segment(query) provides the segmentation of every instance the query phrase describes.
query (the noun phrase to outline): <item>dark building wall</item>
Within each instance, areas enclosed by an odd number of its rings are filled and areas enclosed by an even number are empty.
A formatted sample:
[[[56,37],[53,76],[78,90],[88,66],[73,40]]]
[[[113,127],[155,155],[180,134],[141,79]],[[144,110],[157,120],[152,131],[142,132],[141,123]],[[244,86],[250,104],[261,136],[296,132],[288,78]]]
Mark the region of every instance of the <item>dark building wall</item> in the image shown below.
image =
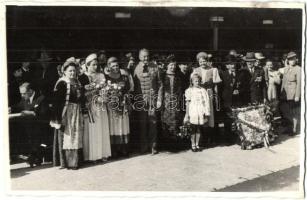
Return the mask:
[[[212,24],[209,19],[213,16],[224,16],[224,21],[219,24],[219,52],[225,54],[230,49],[236,49],[240,52],[251,50],[260,50],[271,55],[280,54],[290,50],[301,51],[302,11],[298,9],[276,9],[222,8],[186,8],[187,13],[181,16],[177,8],[151,8],[109,7],[51,7],[7,6],[7,41],[8,59],[10,63],[16,62],[23,57],[21,54],[34,52],[43,47],[63,59],[69,56],[83,57],[97,49],[104,49],[111,55],[117,55],[121,52],[134,51],[144,47],[160,52],[172,52],[193,60],[198,50],[213,51],[213,35]],[[115,12],[131,13],[131,19],[115,19]],[[274,19],[274,25],[262,25],[263,19]],[[266,48],[266,44],[273,44],[271,48]]]

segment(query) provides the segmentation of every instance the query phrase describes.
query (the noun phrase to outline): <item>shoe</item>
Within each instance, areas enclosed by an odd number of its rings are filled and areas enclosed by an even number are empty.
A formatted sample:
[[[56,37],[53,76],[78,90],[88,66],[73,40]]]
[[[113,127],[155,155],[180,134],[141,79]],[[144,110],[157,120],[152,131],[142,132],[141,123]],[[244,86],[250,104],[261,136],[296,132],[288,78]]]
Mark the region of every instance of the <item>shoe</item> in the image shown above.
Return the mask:
[[[152,148],[152,153],[150,154],[154,155],[159,153],[158,152],[156,149]]]
[[[198,146],[196,146],[196,150],[197,152],[201,152],[203,150]]]
[[[197,152],[197,149],[194,147],[191,148],[192,152]]]
[[[295,136],[295,133],[293,132],[291,132],[287,135],[291,136]]]

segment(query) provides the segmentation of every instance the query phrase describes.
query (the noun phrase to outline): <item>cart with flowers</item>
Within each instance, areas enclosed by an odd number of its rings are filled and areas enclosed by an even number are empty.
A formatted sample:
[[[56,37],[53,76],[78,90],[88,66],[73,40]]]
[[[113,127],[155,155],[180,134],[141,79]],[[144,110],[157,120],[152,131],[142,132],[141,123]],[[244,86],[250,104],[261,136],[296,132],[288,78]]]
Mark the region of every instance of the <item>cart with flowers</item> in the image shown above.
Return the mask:
[[[241,108],[232,109],[234,124],[234,131],[238,134],[240,141],[241,149],[245,150],[246,149],[252,149],[256,147],[264,146],[267,147],[279,136],[275,133],[273,123],[273,116],[269,106],[264,104],[259,105],[255,105]]]

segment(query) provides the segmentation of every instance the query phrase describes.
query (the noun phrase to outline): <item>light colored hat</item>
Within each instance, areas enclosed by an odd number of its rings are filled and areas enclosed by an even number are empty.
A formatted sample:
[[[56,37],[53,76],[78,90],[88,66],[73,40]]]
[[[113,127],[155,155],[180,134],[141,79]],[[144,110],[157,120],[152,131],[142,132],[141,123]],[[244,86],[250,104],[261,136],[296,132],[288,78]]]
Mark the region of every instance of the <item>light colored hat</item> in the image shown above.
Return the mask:
[[[287,55],[287,59],[294,58],[292,57],[297,57],[297,54],[294,52],[289,52]]]
[[[42,50],[40,53],[40,57],[36,60],[40,62],[46,61],[49,61],[53,59],[48,55],[48,54],[46,50]]]
[[[204,58],[207,59],[208,55],[206,52],[199,52],[196,56],[197,62],[200,58]]]
[[[265,59],[265,58],[261,52],[256,52],[255,54],[255,58],[258,60],[260,60]]]
[[[71,59],[67,59],[62,66],[61,71],[64,72],[68,66],[72,66],[77,67],[76,62],[75,62]]]
[[[93,53],[89,55],[86,57],[85,63],[86,65],[90,62],[96,59],[97,59],[97,54]]]
[[[254,52],[248,52],[247,51],[246,56],[243,57],[243,60],[248,62],[249,61],[255,61],[256,60]]]
[[[107,60],[107,64],[109,67],[110,63],[114,62],[118,62],[118,59],[115,57],[111,57]]]
[[[75,57],[69,57],[71,58],[67,58],[66,61],[67,62],[75,62],[76,64],[76,60]]]

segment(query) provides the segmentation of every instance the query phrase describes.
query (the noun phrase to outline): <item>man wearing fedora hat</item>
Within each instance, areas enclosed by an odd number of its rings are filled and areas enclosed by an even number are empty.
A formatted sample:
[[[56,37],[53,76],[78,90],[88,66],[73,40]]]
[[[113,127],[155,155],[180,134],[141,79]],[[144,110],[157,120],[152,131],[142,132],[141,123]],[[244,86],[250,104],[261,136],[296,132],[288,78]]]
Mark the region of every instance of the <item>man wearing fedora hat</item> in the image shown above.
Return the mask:
[[[222,81],[220,89],[221,89],[222,97],[222,106],[224,114],[224,121],[226,133],[226,142],[230,144],[234,142],[235,137],[231,130],[231,126],[232,122],[231,117],[232,107],[236,107],[239,101],[239,93],[238,82],[238,78],[235,66],[236,66],[236,59],[234,56],[228,55],[225,62],[226,70],[222,72],[221,77]]]
[[[33,83],[35,87],[38,91],[45,96],[47,101],[50,102],[52,97],[53,87],[54,89],[55,84],[59,77],[57,69],[57,67],[54,63],[52,57],[48,54],[46,50],[42,50],[40,53],[40,57],[37,59],[38,63],[38,67],[34,76],[34,79]]]
[[[287,55],[287,65],[284,69],[284,71],[281,89],[281,95],[280,97],[282,102],[280,103],[282,104],[281,109],[282,112],[284,117],[288,119],[288,121],[290,121],[292,126],[292,130],[289,134],[289,135],[293,135],[299,133],[300,113],[300,109],[301,87],[301,67],[297,65],[297,56],[295,52],[289,52]]]
[[[252,52],[247,52],[243,59],[246,63],[246,67],[242,68],[239,72],[239,87],[241,103],[242,106],[245,106],[249,104],[257,104],[262,103],[266,101],[266,87],[264,71],[263,69],[259,67],[255,67],[255,60],[256,62],[255,54]]]

